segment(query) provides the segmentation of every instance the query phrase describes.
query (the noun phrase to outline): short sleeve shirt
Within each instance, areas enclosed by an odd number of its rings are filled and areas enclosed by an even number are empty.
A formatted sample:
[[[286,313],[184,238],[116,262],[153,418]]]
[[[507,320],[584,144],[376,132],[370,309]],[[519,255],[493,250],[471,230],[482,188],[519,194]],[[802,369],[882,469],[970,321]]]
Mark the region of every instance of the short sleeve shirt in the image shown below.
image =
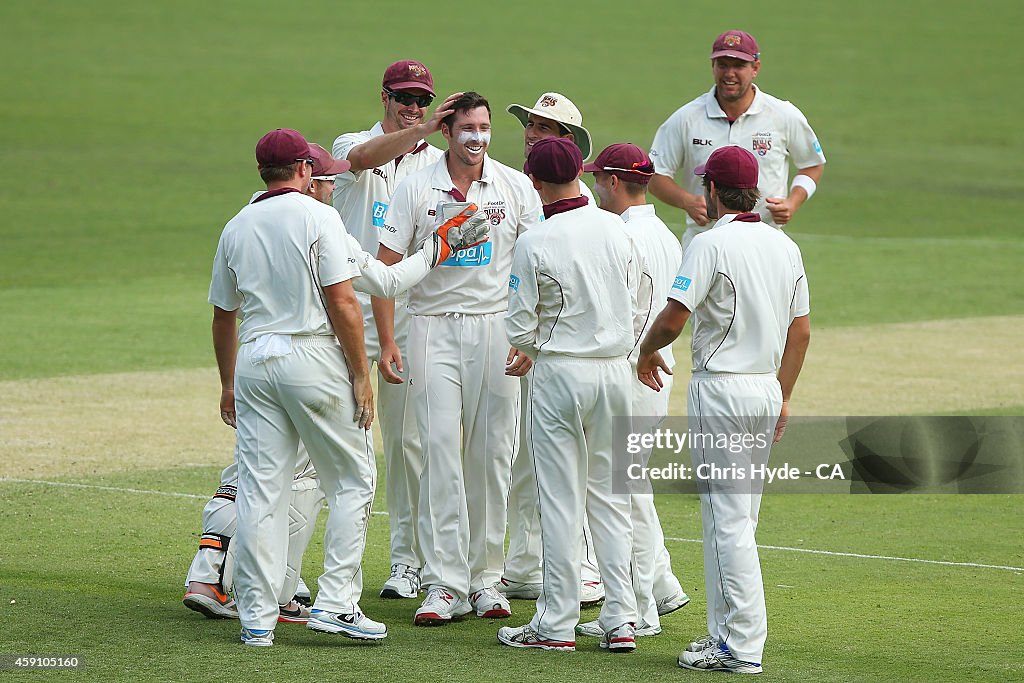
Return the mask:
[[[693,312],[693,371],[751,374],[778,372],[791,320],[810,313],[807,281],[799,248],[785,233],[760,221],[749,222],[737,219],[737,214],[728,214],[717,221],[712,228],[695,237],[684,255],[682,264],[668,295]]]
[[[802,113],[791,103],[772,96],[755,87],[755,95],[749,109],[731,124],[715,98],[715,87],[674,112],[657,130],[650,152],[656,173],[675,178],[682,188],[691,193],[701,195],[703,191],[701,178],[694,175],[694,169],[705,162],[715,149],[736,144],[753,152],[759,163],[758,188],[762,196],[754,210],[767,223],[775,225],[764,199],[771,197],[788,197],[789,167],[791,162],[798,169],[824,164],[826,160],[816,136]],[[686,225],[701,231],[707,229],[699,226],[686,214]]]
[[[214,261],[208,301],[219,308],[240,313],[239,339],[244,344],[264,334],[311,335],[332,335],[333,331],[323,301],[322,288],[357,277],[360,273],[356,258],[341,219],[332,208],[298,192],[289,192],[247,205],[227,223],[220,238]]]
[[[387,214],[380,244],[402,255],[414,254],[438,226],[437,209],[439,203],[465,201],[476,203],[491,221],[488,242],[456,252],[428,274],[420,283],[409,290],[409,311],[415,315],[474,314],[491,314],[507,310],[507,288],[515,242],[519,235],[540,222],[542,210],[539,198],[529,179],[522,173],[498,162],[485,155],[481,180],[474,182],[465,197],[454,187],[444,157],[431,166],[405,179],[396,190]]]

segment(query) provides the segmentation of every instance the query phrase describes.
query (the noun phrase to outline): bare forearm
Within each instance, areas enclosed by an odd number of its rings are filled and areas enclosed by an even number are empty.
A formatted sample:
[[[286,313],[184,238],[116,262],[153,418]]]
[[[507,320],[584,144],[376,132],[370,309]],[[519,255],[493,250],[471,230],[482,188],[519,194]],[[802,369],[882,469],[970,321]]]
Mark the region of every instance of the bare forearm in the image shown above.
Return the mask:
[[[808,315],[794,319],[789,328],[786,343],[780,365],[778,376],[782,391],[783,401],[789,401],[801,370],[810,338],[810,328]]]
[[[238,345],[236,312],[215,308],[212,326],[212,336],[214,349],[218,367],[222,390],[233,389],[235,363]]]
[[[670,177],[656,174],[651,179],[649,185],[649,191],[656,197],[667,204],[685,210],[688,205],[692,203],[694,196],[687,192],[681,187]]]
[[[337,338],[342,347],[348,367],[354,378],[365,378],[369,376],[369,367],[365,349],[362,313],[350,281],[341,283],[324,288],[327,311]]]
[[[791,205],[794,213],[808,198],[807,192],[803,187],[797,186],[793,186],[790,190],[789,194],[787,198]],[[809,177],[817,186],[823,173],[824,165],[819,165],[798,170],[798,175],[803,175]]]
[[[670,300],[652,324],[647,334],[641,342],[640,355],[651,354],[669,345],[678,337],[690,316],[690,312],[685,306],[674,300]]]
[[[373,315],[377,330],[379,339],[382,346],[393,344],[395,339],[394,325],[395,303],[393,299],[386,299],[374,296],[371,300]]]
[[[429,133],[426,125],[420,124],[412,128],[404,129],[375,137],[351,149],[347,157],[352,164],[352,169],[358,171],[377,167],[387,163],[401,155],[407,153],[421,140]]]

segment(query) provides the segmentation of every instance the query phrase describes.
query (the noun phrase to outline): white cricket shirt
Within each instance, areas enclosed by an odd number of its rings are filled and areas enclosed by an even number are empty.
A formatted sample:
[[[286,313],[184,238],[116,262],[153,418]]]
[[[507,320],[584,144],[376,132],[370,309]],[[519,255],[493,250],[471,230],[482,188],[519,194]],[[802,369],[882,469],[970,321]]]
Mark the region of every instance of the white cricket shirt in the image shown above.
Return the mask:
[[[394,191],[404,178],[434,163],[443,156],[443,151],[421,140],[412,151],[379,167],[357,171],[353,170],[336,176],[333,203],[349,231],[359,242],[363,250],[376,256],[379,244],[379,233],[384,225],[384,219]],[[333,145],[333,156],[340,159],[346,159],[353,148],[383,134],[382,124],[378,122],[370,130],[343,134],[336,139]]]
[[[767,224],[775,225],[764,201],[769,197],[786,198],[789,193],[789,168],[790,160],[798,169],[824,164],[826,160],[816,137],[803,114],[792,103],[776,98],[753,86],[756,93],[749,109],[731,124],[715,98],[714,88],[675,111],[657,130],[650,152],[656,173],[674,178],[684,190],[699,196],[703,194],[702,179],[693,173],[696,167],[706,162],[713,151],[723,146],[738,145],[753,152],[759,163],[758,187],[761,197],[754,209]],[[699,226],[684,212],[687,226],[702,232],[708,228]]]
[[[686,306],[693,314],[692,371],[732,373],[778,373],[791,320],[810,313],[807,281],[799,248],[784,232],[760,221],[748,222],[737,218],[738,214],[727,214],[717,221],[712,228],[694,238],[684,256],[682,265],[668,296]],[[739,214],[739,216],[756,218],[754,214]]]
[[[467,201],[475,203],[490,219],[489,240],[483,244],[459,251],[431,271],[420,283],[409,290],[408,310],[414,315],[475,314],[499,313],[507,309],[507,289],[513,249],[517,238],[528,229],[539,224],[542,211],[539,198],[530,181],[523,173],[497,162],[485,154],[481,180],[473,182],[465,198],[453,185],[445,158],[405,179],[396,190],[387,213],[380,244],[405,256],[414,253],[437,227],[436,208],[439,202]]]
[[[639,332],[650,311],[649,277],[641,254],[624,229],[621,218],[589,204],[554,215],[520,238],[516,246],[509,283],[508,311],[505,319],[507,335],[511,344],[534,359],[540,352],[595,358],[627,357],[636,344]],[[645,277],[647,286],[645,292],[640,291]]]
[[[669,290],[673,283],[682,261],[682,249],[679,241],[660,218],[656,215],[654,205],[648,204],[630,207],[620,215],[625,224],[626,232],[633,240],[646,262],[652,278],[652,301],[651,314],[644,327],[641,338],[646,335],[651,324],[666,303]],[[661,355],[670,368],[674,366],[675,362],[671,344],[661,349]],[[639,355],[639,346],[630,355],[631,361],[635,363]]]
[[[239,340],[244,344],[264,334],[300,335],[332,335],[333,331],[322,298],[322,288],[359,276],[359,269],[341,220],[332,208],[298,192],[288,192],[247,205],[224,227],[214,260],[208,302],[227,311],[240,310]]]

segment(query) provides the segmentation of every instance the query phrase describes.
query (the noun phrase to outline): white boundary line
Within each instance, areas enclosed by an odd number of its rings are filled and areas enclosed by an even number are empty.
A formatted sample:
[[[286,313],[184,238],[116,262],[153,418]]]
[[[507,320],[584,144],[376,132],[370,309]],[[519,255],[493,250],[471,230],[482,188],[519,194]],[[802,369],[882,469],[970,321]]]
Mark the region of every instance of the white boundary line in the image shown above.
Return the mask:
[[[4,477],[0,479],[0,483],[16,483],[45,485],[59,487],[98,490],[125,493],[153,495],[202,500],[208,500],[212,496],[183,493],[105,486],[43,480],[11,478]],[[378,511],[370,511],[374,515],[388,516],[388,512]]]
[[[758,544],[757,549],[777,550],[830,556],[882,560],[931,564],[937,565],[1005,570],[1017,572],[1024,572],[1024,567],[1018,567],[975,563],[943,561],[914,558],[905,558],[901,557],[830,551],[802,548]],[[689,539],[665,537],[666,541],[689,543],[702,543],[701,539]]]
[[[1024,567],[1018,567],[965,562],[957,562],[854,553],[769,545],[757,545],[758,549],[776,550],[839,557],[909,562],[947,566],[992,569],[1019,572],[1024,572]],[[137,489],[41,480],[12,478],[0,478],[0,483],[10,483],[33,484],[72,488],[98,490],[125,493],[165,496],[201,500],[207,500],[209,496],[184,493]],[[702,543],[701,539],[688,539],[672,537],[665,537],[666,541],[685,543]],[[372,515],[389,516],[385,511],[372,511]]]

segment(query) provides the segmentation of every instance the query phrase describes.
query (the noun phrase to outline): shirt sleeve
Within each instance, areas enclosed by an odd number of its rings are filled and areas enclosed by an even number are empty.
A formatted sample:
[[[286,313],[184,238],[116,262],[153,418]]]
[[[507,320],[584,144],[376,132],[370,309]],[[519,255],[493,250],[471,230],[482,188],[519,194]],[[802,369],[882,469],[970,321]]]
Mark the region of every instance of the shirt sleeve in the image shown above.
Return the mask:
[[[235,311],[242,305],[242,297],[237,287],[237,279],[235,273],[228,265],[225,234],[222,234],[220,238],[214,259],[211,282],[208,297],[208,302],[213,305],[226,311]]]
[[[318,279],[322,288],[359,277],[358,256],[359,252],[354,250],[349,240],[349,236],[339,215],[332,210],[327,212],[320,212],[318,217],[320,230],[316,251]]]
[[[787,137],[789,141],[789,151],[791,160],[797,169],[806,168],[825,164],[826,160],[821,147],[815,134],[804,115],[794,106],[787,102],[790,111],[787,117],[788,126]]]
[[[704,301],[708,294],[715,274],[717,261],[717,251],[704,234],[696,236],[684,253],[682,265],[668,293],[668,298],[680,302],[692,312]]]
[[[540,201],[539,194],[535,191],[531,184],[523,194],[522,208],[520,214],[517,227],[517,237],[533,227],[538,226],[543,219],[543,208]]]
[[[525,241],[517,241],[514,249],[513,260],[509,282],[509,299],[505,322],[507,338],[512,346],[518,349],[532,359],[536,359],[538,351],[537,346],[539,317],[536,310],[540,299],[535,265],[532,258],[529,243]]]
[[[401,182],[396,189],[394,195],[385,215],[383,227],[380,233],[380,244],[400,254],[405,255],[409,254],[413,241],[415,229],[414,213],[416,201],[414,195],[412,185],[407,178]]]
[[[648,262],[633,239],[629,238],[631,249],[631,257],[627,277],[627,282],[632,296],[633,318],[634,346],[630,355],[637,351],[642,334],[652,314],[653,296],[653,279]]]
[[[809,315],[810,311],[808,282],[799,250],[797,250],[795,268],[796,281],[794,295],[791,305],[790,316],[791,320],[794,318]]]
[[[678,110],[658,128],[650,149],[650,156],[657,174],[673,177],[684,161],[684,147],[682,143],[682,116]]]
[[[392,299],[420,282],[431,269],[426,257],[421,251],[391,266],[387,266],[367,252],[359,250],[359,261],[361,276],[354,281],[353,286],[358,291],[379,297]],[[349,236],[350,241],[355,242],[355,248],[359,249],[358,243],[353,237]]]

